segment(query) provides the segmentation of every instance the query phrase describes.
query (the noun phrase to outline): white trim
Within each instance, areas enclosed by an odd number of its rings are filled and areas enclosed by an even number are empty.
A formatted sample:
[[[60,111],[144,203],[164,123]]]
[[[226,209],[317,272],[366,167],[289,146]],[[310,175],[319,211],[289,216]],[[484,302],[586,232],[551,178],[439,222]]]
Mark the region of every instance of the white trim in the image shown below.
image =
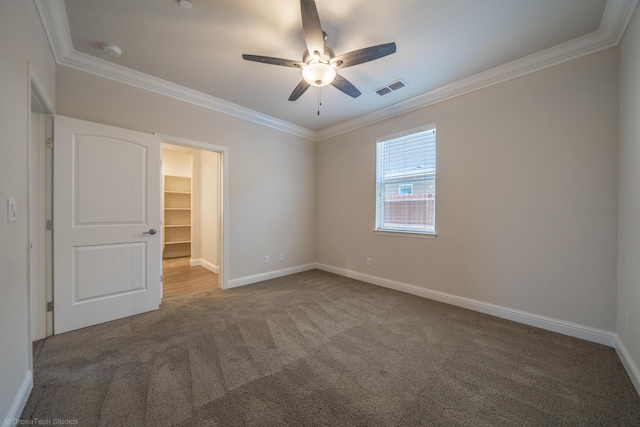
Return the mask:
[[[154,134],[159,137],[162,142],[190,147],[207,151],[212,151],[220,153],[221,157],[221,169],[220,173],[221,187],[221,197],[219,201],[221,208],[221,244],[219,248],[221,271],[219,268],[219,288],[226,289],[228,285],[227,283],[229,240],[229,197],[228,193],[229,159],[229,148],[224,146],[196,141],[178,137],[157,133]]]
[[[616,45],[614,40],[607,39],[601,31],[597,31],[584,36],[494,68],[454,82],[418,96],[356,118],[318,132],[318,140],[323,140],[394,117],[401,115],[447,100],[476,91],[547,68],[603,50]]]
[[[33,215],[31,203],[33,194],[34,186],[38,193],[35,197],[44,201],[46,189],[45,178],[40,179],[40,173],[45,171],[33,170],[32,163],[34,158],[45,158],[45,150],[44,140],[38,141],[36,147],[37,152],[33,151],[32,121],[34,117],[32,99],[36,100],[39,114],[48,115],[54,115],[53,104],[50,97],[46,91],[31,62],[28,63],[29,87],[28,111],[29,123],[28,136],[29,144],[27,169],[28,173],[28,220],[29,266],[29,320],[30,342],[47,337],[47,325],[48,317],[45,306],[47,289],[46,284],[49,272],[43,271],[44,275],[39,279],[43,281],[39,283],[33,280],[33,274],[39,267],[40,262],[46,261],[39,259],[38,247],[45,248],[45,259],[47,250],[46,237],[37,234],[33,236],[31,232],[34,227],[37,229],[44,228],[44,224],[39,216]],[[37,299],[42,301],[42,306],[32,307],[32,295],[38,295]],[[31,350],[29,350],[30,355],[30,368],[33,362]],[[37,331],[36,335],[32,336],[34,323]],[[46,210],[46,201],[40,208]],[[35,242],[35,255],[33,255],[34,248],[30,245]],[[42,159],[42,164],[38,163],[38,167],[45,165]],[[42,136],[47,136],[45,131]]]
[[[639,0],[611,0],[607,1],[599,29],[613,40],[614,45],[618,45],[622,39],[627,26],[630,21],[637,6]]]
[[[630,20],[639,0],[608,0],[601,21],[599,30],[567,42],[439,88],[424,94],[317,132],[293,124],[212,96],[162,80],[74,50],[63,0],[35,0],[36,5],[56,63],[194,104],[275,129],[315,141],[320,141],[384,120],[537,71],[618,45]]]
[[[377,138],[376,143],[382,143],[401,138],[409,136],[414,136],[414,134],[425,133],[431,131],[435,136],[436,132],[436,126],[435,122],[430,124],[407,130],[400,131],[393,134],[384,136]]]
[[[318,132],[317,139],[320,141],[375,123],[459,96],[519,77],[613,47],[618,45],[631,18],[639,0],[608,0],[604,11],[599,30],[508,63],[441,87],[429,92],[371,113],[323,130]]]
[[[315,139],[316,133],[310,130],[230,102],[160,79],[78,51],[74,50],[63,0],[34,0],[55,60],[57,64],[72,68],[129,85],[221,112],[242,119],[309,139]]]
[[[219,266],[213,264],[203,259],[191,259],[190,261],[190,265],[193,266],[201,266],[212,272],[216,274],[219,274]]]
[[[226,114],[245,120],[309,139],[315,139],[315,132],[310,130],[230,102],[171,82],[106,61],[78,51],[73,50],[58,62],[59,64],[141,89],[150,91]]]
[[[438,291],[428,289],[400,282],[382,278],[323,264],[317,263],[315,268],[368,283],[388,288],[464,308],[516,322],[601,344],[611,347],[615,347],[615,333],[586,326],[505,307]]]
[[[426,232],[422,233],[403,230],[381,229],[373,229],[374,233],[378,235],[386,236],[399,237],[413,238],[430,239],[432,240],[437,238],[437,233],[433,232]]]
[[[73,51],[72,39],[71,38],[70,29],[64,4],[64,0],[34,0],[41,21],[49,43],[50,48],[54,57],[56,63],[60,63],[60,61]]]
[[[46,91],[31,62],[29,62],[29,73],[30,83],[32,88],[36,89],[36,92],[31,94],[36,96],[42,109],[46,110],[46,114],[55,114],[55,107],[50,97]]]
[[[3,426],[13,426],[17,424],[23,411],[29,397],[30,393],[33,388],[33,374],[31,370],[27,371],[27,372],[10,408],[3,422]]]
[[[626,347],[618,335],[616,335],[616,351],[635,388],[640,396],[640,370],[634,361],[632,357],[628,351]]]
[[[226,290],[227,289],[238,287],[263,281],[281,277],[314,269],[316,268],[316,263],[312,263],[278,270],[234,279],[228,281]]]

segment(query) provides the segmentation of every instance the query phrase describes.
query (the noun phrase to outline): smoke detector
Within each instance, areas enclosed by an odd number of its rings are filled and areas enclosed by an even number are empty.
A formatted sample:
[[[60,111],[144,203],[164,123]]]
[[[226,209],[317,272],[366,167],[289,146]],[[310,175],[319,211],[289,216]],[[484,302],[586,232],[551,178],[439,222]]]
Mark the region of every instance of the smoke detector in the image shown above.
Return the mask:
[[[115,57],[120,57],[122,54],[122,49],[115,45],[116,44],[108,43],[103,43],[102,46],[102,51],[105,53]]]
[[[190,9],[193,6],[190,0],[179,0],[179,2],[180,6],[186,9]]]

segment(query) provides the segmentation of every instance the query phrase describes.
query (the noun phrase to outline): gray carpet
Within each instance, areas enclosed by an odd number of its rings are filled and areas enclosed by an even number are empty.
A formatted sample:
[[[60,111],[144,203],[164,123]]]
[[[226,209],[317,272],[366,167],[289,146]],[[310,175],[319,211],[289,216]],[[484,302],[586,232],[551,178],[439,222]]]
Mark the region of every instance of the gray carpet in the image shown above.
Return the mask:
[[[601,425],[640,426],[640,399],[613,349],[315,270],[227,291],[218,290],[165,300],[157,311],[49,338],[45,342],[35,367],[34,388],[22,415],[24,420],[77,421],[79,425],[130,426],[152,425],[255,426],[378,426]]]

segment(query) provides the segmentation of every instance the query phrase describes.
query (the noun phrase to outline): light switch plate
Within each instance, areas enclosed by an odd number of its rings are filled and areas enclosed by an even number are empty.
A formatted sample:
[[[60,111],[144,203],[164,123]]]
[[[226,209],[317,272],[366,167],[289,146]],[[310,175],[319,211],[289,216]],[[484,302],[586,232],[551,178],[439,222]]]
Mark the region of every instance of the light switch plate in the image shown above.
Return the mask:
[[[15,222],[17,219],[17,203],[16,199],[9,198],[8,200],[7,198],[7,212],[8,222]]]

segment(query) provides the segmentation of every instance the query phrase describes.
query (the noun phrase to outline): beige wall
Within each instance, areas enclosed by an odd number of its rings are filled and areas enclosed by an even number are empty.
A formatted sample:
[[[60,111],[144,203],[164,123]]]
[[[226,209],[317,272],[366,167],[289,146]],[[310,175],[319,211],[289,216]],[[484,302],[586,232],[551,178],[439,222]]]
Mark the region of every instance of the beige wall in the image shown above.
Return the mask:
[[[232,280],[315,262],[315,233],[316,143],[302,138],[161,95],[132,87],[58,65],[56,87],[59,95],[56,106],[58,114],[150,133],[156,132],[167,135],[228,147],[228,187],[229,215],[227,219],[229,252],[227,278]],[[279,263],[278,254],[285,252],[286,260]],[[273,261],[264,265],[264,255],[269,255]]]
[[[611,49],[437,104],[318,143],[318,192],[317,259],[320,263],[365,274],[608,331],[615,331],[618,161],[618,86],[617,49]],[[373,231],[375,214],[375,146],[377,138],[433,123],[437,128],[437,240],[376,235]],[[365,266],[366,257],[373,259],[370,267]]]
[[[194,152],[198,151],[170,145],[162,143],[162,171],[163,175],[182,176],[192,178],[193,176],[193,172]]]
[[[202,236],[200,244],[201,246],[201,259],[211,265],[219,268],[220,264],[218,249],[219,229],[220,224],[219,205],[219,196],[218,192],[219,186],[219,164],[220,154],[215,152],[201,151],[201,174],[202,186],[200,198],[201,202],[201,224]]]
[[[4,421],[19,402],[21,386],[30,386],[30,358],[31,348],[29,328],[29,303],[27,264],[28,256],[28,171],[29,121],[29,99],[30,87],[28,67],[30,63],[43,91],[51,101],[55,101],[55,65],[34,4],[30,1],[0,1],[0,82],[0,148],[2,152],[0,159],[0,421]],[[18,208],[18,221],[7,223],[6,205],[8,198],[16,198]]]
[[[637,9],[627,29],[620,47],[620,184],[618,266],[617,311],[617,323],[616,332],[635,363],[635,370],[640,366],[640,13]],[[626,327],[625,314],[629,315],[629,332]],[[636,379],[640,378],[640,372],[636,372]],[[640,393],[640,384],[635,384]]]

